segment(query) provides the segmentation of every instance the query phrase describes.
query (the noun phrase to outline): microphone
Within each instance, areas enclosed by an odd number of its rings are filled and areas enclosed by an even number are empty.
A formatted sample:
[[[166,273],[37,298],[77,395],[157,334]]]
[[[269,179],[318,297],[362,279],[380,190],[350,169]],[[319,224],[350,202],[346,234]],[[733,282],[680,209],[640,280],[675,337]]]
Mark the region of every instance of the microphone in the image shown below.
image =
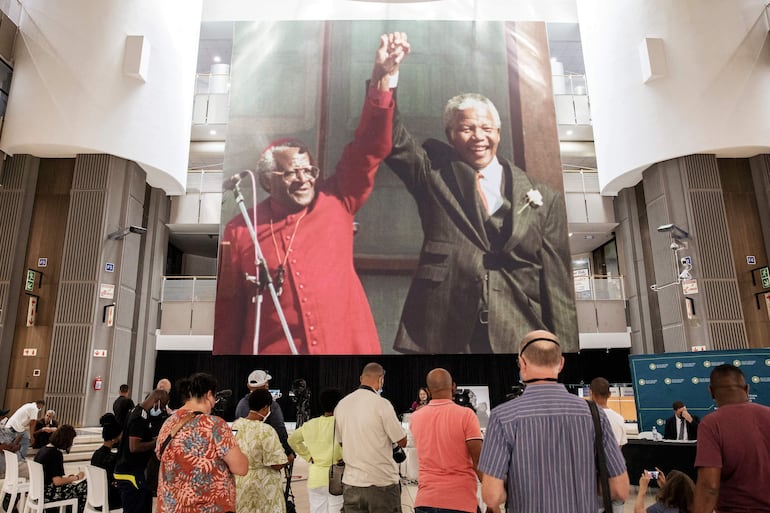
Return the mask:
[[[223,183],[222,187],[223,191],[233,190],[239,184],[241,180],[249,175],[251,171],[249,170],[245,170],[230,177],[226,179]]]

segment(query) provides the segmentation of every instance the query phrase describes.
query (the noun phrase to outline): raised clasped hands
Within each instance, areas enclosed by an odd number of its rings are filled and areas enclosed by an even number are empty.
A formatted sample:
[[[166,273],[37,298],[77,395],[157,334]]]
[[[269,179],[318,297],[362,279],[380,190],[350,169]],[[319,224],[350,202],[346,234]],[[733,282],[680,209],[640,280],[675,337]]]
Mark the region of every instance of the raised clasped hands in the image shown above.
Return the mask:
[[[411,49],[406,33],[400,32],[393,32],[381,35],[378,47],[375,54],[374,65],[372,76],[372,85],[376,85],[382,90],[388,90],[390,86],[390,77],[395,75],[398,72],[399,66]]]

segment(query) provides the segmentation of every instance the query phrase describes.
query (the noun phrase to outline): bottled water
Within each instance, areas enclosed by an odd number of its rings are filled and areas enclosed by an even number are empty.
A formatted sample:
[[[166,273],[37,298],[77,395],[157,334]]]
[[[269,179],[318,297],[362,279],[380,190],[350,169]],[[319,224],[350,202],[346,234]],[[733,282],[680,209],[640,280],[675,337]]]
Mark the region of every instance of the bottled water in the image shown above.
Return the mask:
[[[656,427],[654,426],[653,425],[652,432],[652,437],[653,441],[660,441],[662,438],[661,434],[658,432]]]

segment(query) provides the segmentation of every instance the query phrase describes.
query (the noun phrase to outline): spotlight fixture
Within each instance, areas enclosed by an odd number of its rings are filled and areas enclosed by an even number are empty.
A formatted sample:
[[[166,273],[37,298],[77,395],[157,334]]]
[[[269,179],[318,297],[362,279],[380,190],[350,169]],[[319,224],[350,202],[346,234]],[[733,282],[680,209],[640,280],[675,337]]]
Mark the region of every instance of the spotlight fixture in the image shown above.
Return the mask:
[[[686,239],[689,237],[689,233],[672,223],[668,223],[657,227],[657,231],[663,233],[670,232],[673,237],[677,239]]]
[[[121,240],[130,233],[135,233],[140,235],[144,235],[147,231],[147,228],[135,225],[131,225],[126,228],[120,229],[111,233],[107,235],[108,240]]]

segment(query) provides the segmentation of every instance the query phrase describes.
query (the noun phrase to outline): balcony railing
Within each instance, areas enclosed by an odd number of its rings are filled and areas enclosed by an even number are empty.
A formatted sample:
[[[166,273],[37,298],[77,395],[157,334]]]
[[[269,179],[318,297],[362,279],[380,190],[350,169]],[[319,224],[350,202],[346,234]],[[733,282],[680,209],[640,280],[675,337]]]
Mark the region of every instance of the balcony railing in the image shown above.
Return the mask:
[[[625,301],[624,277],[620,276],[600,275],[584,276],[576,275],[573,277],[574,283],[576,300],[581,301],[596,301],[619,300]]]
[[[187,175],[186,195],[172,197],[170,220],[170,224],[179,225],[219,224],[221,215],[222,187],[222,171],[216,170],[194,171],[190,170]]]
[[[214,318],[214,306],[216,291],[216,276],[186,276],[174,277],[168,276],[163,279],[161,295],[161,318],[160,329],[162,334],[169,335],[209,335],[213,334]]]
[[[229,73],[225,74],[208,73],[206,74],[197,74],[196,77],[192,124],[223,124],[228,122],[229,114],[229,97],[230,77]]]
[[[161,295],[161,310],[160,335],[211,335],[214,330],[214,305],[216,293],[216,276],[168,276],[163,279]],[[575,295],[579,322],[580,333],[622,332],[626,330],[625,294],[622,276],[575,276]]]
[[[554,75],[552,78],[557,121],[561,125],[591,125],[590,103],[585,76],[583,75]]]

